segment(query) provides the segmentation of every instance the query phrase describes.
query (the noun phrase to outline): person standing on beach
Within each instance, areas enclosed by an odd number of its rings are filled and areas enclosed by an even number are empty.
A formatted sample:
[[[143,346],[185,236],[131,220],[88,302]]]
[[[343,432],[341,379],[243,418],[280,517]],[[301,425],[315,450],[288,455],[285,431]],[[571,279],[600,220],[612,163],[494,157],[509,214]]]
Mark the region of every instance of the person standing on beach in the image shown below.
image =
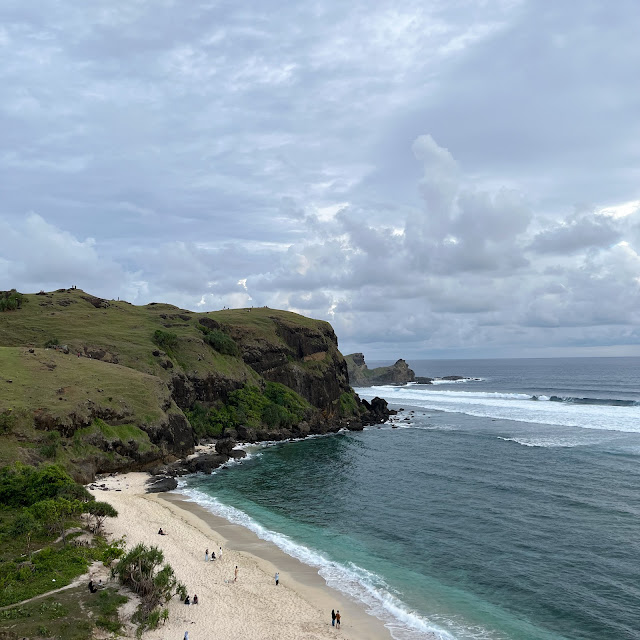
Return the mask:
[[[222,548],[220,545],[219,550],[218,559],[222,560]]]
[[[237,582],[238,576],[238,571],[239,573],[238,566],[236,565],[234,573],[234,582]]]
[[[209,552],[208,547],[205,552],[205,561],[209,561]]]
[[[278,586],[279,582],[279,572],[276,572],[275,575],[275,585]]]
[[[189,640],[189,634],[188,630],[186,630],[184,636],[184,640]]]
[[[341,616],[339,610],[336,613],[336,628],[340,628],[341,622]]]
[[[336,616],[335,609],[332,609],[331,615],[332,619],[332,626],[335,626]]]

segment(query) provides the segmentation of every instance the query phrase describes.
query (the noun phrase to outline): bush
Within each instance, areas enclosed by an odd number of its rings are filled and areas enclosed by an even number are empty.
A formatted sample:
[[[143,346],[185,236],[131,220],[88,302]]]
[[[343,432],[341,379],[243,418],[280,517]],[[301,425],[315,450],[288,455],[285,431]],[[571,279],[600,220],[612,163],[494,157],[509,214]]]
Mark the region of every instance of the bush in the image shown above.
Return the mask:
[[[48,459],[55,459],[57,454],[60,443],[61,437],[59,432],[55,431],[50,431],[46,437],[46,443],[40,448],[40,452],[42,456]]]
[[[155,344],[160,347],[167,351],[177,346],[178,342],[178,335],[172,332],[164,331],[159,329],[153,332],[152,340]]]
[[[53,337],[49,339],[44,343],[44,348],[52,348],[60,345],[58,338],[54,337]]]
[[[208,328],[198,324],[198,328],[204,333],[204,341],[221,354],[233,356],[237,357],[240,352],[236,342],[221,330]]]
[[[24,296],[15,289],[11,289],[10,291],[4,291],[0,292],[0,312],[7,311],[12,311],[18,309],[20,309],[24,300]]]
[[[15,415],[11,409],[8,409],[0,412],[0,433],[10,433],[15,425],[16,421]]]

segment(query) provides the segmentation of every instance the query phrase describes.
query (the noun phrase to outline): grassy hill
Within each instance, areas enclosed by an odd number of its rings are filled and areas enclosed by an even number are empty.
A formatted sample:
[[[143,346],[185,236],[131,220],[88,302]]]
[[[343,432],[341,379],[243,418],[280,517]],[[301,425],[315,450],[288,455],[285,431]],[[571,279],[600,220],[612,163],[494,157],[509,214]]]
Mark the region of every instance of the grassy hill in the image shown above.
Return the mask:
[[[348,422],[356,426],[363,410],[348,384],[347,367],[330,324],[287,312],[264,308],[195,313],[157,302],[138,307],[124,301],[105,300],[76,289],[63,289],[53,292],[23,295],[20,303],[0,313],[0,465],[16,459],[34,463],[47,459],[63,463],[79,477],[88,478],[97,472],[126,468],[143,468],[191,451],[197,437],[232,434],[248,425],[250,438],[261,439],[334,429]]]

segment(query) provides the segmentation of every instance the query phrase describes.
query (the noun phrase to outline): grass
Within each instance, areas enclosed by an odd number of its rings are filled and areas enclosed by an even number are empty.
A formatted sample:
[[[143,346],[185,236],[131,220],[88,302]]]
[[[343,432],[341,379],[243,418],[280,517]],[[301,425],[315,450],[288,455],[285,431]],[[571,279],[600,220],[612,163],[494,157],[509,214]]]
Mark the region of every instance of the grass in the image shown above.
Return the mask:
[[[84,298],[91,296],[80,289],[46,293],[45,295],[26,294],[21,309],[2,313],[0,317],[0,346],[11,347],[26,346],[41,347],[52,338],[69,347],[72,353],[99,348],[117,357],[119,364],[165,379],[170,378],[170,372],[164,369],[159,358],[151,356],[152,351],[159,348],[153,342],[154,332],[161,331],[176,334],[177,344],[170,349],[184,370],[198,369],[198,356],[214,350],[204,344],[202,335],[196,328],[199,318],[207,317],[233,328],[233,332],[241,334],[247,341],[266,340],[281,344],[273,318],[285,325],[325,330],[331,325],[289,312],[265,308],[224,310],[205,313],[192,313],[167,304],[155,304],[135,306],[123,301],[108,300],[109,308],[96,308]],[[250,375],[241,360],[232,367],[227,367],[225,374]],[[220,362],[217,357],[207,358],[215,369]]]
[[[174,375],[202,381],[206,397],[199,397],[208,407],[226,402],[229,391],[250,386],[264,387],[265,379],[243,360],[242,352],[276,354],[295,379],[304,380],[304,388],[313,389],[316,383],[322,385],[338,354],[329,324],[284,311],[265,308],[224,310],[197,314],[166,304],[132,305],[123,301],[107,300],[95,307],[89,295],[80,290],[61,290],[40,295],[25,293],[21,309],[0,313],[0,437],[0,465],[19,460],[34,464],[43,459],[61,462],[69,468],[81,460],[99,461],[98,468],[111,471],[127,461],[114,452],[102,450],[104,441],[135,441],[139,454],[152,453],[154,446],[144,434],[146,428],[166,423],[167,412],[181,412],[171,398],[170,383]],[[221,353],[205,341],[206,335],[197,328],[204,317],[216,322],[222,337],[228,336],[238,346],[238,355]],[[42,413],[53,418],[45,428],[61,431],[62,441],[49,441],[45,431],[34,429],[34,416],[42,423]],[[51,340],[67,346],[69,354],[43,345]],[[170,337],[164,349],[158,346],[159,336]],[[305,342],[307,357],[296,353],[301,342]],[[280,374],[264,372],[265,378],[283,379]],[[81,424],[90,425],[81,429],[80,439],[72,435]],[[320,409],[333,412],[336,403]],[[103,418],[103,424],[92,422],[95,417]]]
[[[121,627],[118,617],[118,607],[128,600],[111,587],[92,595],[84,585],[29,603],[13,607],[0,612],[0,637],[10,640],[21,638],[48,637],[58,640],[89,640],[95,637],[96,626],[111,633],[117,633]]]

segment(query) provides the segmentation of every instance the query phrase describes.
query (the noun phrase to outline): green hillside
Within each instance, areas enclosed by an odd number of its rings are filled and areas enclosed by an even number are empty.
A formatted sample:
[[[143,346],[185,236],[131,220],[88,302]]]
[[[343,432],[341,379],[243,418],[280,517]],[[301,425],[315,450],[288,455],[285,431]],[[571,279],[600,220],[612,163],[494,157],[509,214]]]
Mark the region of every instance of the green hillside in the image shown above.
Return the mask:
[[[248,426],[253,439],[263,439],[336,429],[344,423],[357,424],[363,409],[349,386],[346,366],[330,324],[287,312],[264,308],[195,313],[157,302],[139,307],[123,301],[99,299],[78,289],[64,289],[47,293],[3,296],[13,301],[0,315],[0,465],[15,460],[33,463],[48,459],[65,464],[78,477],[87,478],[100,471],[145,467],[189,453],[198,437],[229,435],[237,436],[236,430]]]

